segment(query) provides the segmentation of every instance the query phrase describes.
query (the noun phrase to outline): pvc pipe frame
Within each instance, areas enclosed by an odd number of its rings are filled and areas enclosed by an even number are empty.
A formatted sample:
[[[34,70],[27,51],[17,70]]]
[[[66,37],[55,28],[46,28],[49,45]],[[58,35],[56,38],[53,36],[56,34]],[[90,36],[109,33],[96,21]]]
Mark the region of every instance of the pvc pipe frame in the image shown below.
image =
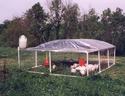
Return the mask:
[[[109,65],[110,61],[110,56],[109,52],[110,52],[108,48],[107,53],[107,57],[108,63],[107,61],[108,65],[108,69],[110,67],[110,63]],[[114,51],[113,56],[114,54],[113,59],[113,64],[115,64],[116,58],[116,48],[114,48]]]
[[[109,48],[107,51],[107,57],[108,69],[110,65],[109,64],[110,57],[109,56]]]
[[[101,60],[100,55],[100,51],[98,51],[98,62],[99,68],[99,72],[101,72],[101,65],[100,58]]]
[[[114,48],[114,59],[113,63],[115,66],[116,60],[116,48]]]
[[[68,77],[72,77],[75,78],[73,77],[78,78],[84,78],[80,76],[77,76],[67,75],[61,74],[55,74],[51,73],[47,75],[56,76]],[[28,71],[29,73],[40,74],[42,75],[46,73],[42,72],[40,72]]]
[[[20,55],[20,48],[18,46],[18,62],[19,68],[21,68]],[[50,74],[52,70],[51,65],[51,52],[49,52],[49,68]],[[37,51],[35,51],[35,67],[39,66],[38,65],[37,55]]]
[[[51,63],[51,53],[49,50],[49,67],[50,75],[59,76],[64,76],[66,75],[56,74],[51,74],[52,70]],[[98,58],[99,72],[97,73],[101,73],[102,71],[101,71],[100,58],[100,51],[98,51]],[[18,59],[19,69],[21,66],[20,53],[20,49],[18,46]],[[35,51],[35,67],[38,67],[38,65],[37,62],[38,64],[37,57],[37,51]],[[115,58],[116,54],[116,48],[114,48],[114,55],[113,64],[112,67],[115,63],[116,57]],[[87,64],[88,66],[89,57],[89,53],[86,53],[87,57],[86,55],[87,59]],[[108,63],[109,65],[109,50],[107,50]],[[87,76],[89,76],[89,72],[87,68]],[[102,70],[104,71],[112,66],[108,66],[108,68],[107,68],[104,70]],[[78,77],[76,76],[69,76],[70,77]],[[37,72],[37,73],[41,73],[42,72]],[[43,74],[44,73],[42,73],[42,74]],[[68,77],[68,76],[67,76],[67,77]]]
[[[86,53],[87,59],[87,63],[86,61],[87,66],[88,66],[89,61],[88,63],[89,59],[89,53]],[[89,72],[88,67],[87,68],[87,76],[89,76]]]
[[[50,74],[52,72],[51,63],[51,52],[49,50],[49,68]]]
[[[20,57],[20,48],[18,46],[18,60],[19,70],[21,68],[21,64]]]
[[[100,60],[101,62],[100,58],[101,60],[100,51],[98,51],[98,61],[99,69],[99,73],[102,72],[101,69],[101,63]],[[51,58],[51,52],[49,50],[49,70],[50,74],[52,71]],[[37,51],[35,51],[35,67],[39,66],[37,64]],[[108,68],[110,68],[109,61],[109,50],[107,50],[107,54],[108,62]],[[87,64],[88,67],[89,61],[89,53],[86,53],[87,61],[86,65]],[[114,49],[114,65],[115,63],[115,47]],[[87,67],[87,76],[89,76],[89,72]],[[19,65],[20,63],[20,59],[18,59],[19,61]],[[17,56],[20,58],[20,55]],[[18,51],[18,53],[19,53],[19,52]]]
[[[39,66],[38,65],[37,56],[37,51],[35,51],[35,67]]]
[[[73,77],[78,78],[83,78],[85,77],[77,76],[69,75],[59,74],[55,74],[51,73],[47,75],[56,76],[68,77],[72,77],[75,78]],[[46,74],[44,72],[40,72],[28,71],[29,73],[40,74]],[[102,72],[103,72],[113,66],[114,66],[114,64],[110,66],[109,67],[109,68],[104,69],[94,75],[97,75]]]
[[[18,46],[18,60],[19,70],[21,68],[21,64],[20,55],[20,48]],[[35,51],[35,67],[39,66],[38,65],[37,56],[37,51]]]
[[[100,51],[98,51],[98,60],[99,70],[99,74],[101,71],[101,59],[100,61],[101,58]],[[107,51],[107,57],[108,63],[107,61],[108,64],[108,68],[110,68],[109,61],[109,48]],[[88,65],[89,57],[89,53],[86,53],[87,57],[87,67]],[[113,62],[115,65],[115,47],[114,50],[114,62]],[[89,76],[89,72],[87,68],[87,76]]]

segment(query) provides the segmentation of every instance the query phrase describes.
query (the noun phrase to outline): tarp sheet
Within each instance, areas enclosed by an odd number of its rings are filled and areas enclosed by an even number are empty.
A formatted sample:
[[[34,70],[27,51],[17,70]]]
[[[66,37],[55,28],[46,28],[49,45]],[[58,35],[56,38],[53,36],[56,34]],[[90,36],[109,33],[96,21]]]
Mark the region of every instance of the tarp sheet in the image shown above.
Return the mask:
[[[92,39],[59,39],[61,40],[56,40],[44,43],[39,45],[35,47],[28,48],[25,50],[34,51],[41,51],[45,52],[43,51],[59,52],[75,52],[88,53],[97,51],[102,50],[113,48],[115,47],[115,46],[106,42],[98,40]]]

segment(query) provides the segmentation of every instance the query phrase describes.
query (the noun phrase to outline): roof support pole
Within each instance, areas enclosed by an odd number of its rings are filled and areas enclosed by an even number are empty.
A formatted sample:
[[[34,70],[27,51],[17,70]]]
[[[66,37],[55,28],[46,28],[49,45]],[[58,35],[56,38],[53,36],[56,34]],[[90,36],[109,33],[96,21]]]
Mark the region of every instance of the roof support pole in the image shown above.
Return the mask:
[[[87,65],[88,66],[89,61],[88,63],[89,60],[89,56],[88,52],[86,53],[87,59],[86,65],[87,63]],[[89,71],[87,67],[87,76],[89,76]]]
[[[35,67],[39,66],[38,65],[37,62],[38,64],[37,57],[37,51],[35,51]]]
[[[109,62],[109,48],[107,51],[107,57],[108,69],[110,65]]]
[[[115,64],[116,58],[116,48],[114,48],[114,55],[113,64]]]
[[[49,68],[50,74],[52,70],[51,65],[51,52],[49,50]]]
[[[20,57],[20,48],[18,46],[18,60],[19,70],[21,68],[21,64]]]
[[[100,51],[98,51],[98,60],[99,72],[101,72],[101,65],[100,60],[101,62],[100,58],[101,60],[100,55]]]

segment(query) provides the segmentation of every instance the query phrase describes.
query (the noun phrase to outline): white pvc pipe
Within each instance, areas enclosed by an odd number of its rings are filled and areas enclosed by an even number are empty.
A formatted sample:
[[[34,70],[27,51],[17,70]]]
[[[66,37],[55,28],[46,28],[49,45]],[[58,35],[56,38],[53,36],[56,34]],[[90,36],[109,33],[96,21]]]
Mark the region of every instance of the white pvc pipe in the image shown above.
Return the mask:
[[[35,51],[35,67],[39,66],[38,65],[37,62],[38,64],[37,59],[37,51]]]
[[[88,67],[88,61],[89,55],[90,54],[86,53],[87,57],[87,62],[86,63]],[[87,66],[87,76],[89,76],[89,71]]]
[[[67,75],[61,74],[48,74],[54,76],[58,76],[69,77],[73,77],[80,78],[84,78],[80,76]],[[44,75],[46,73],[42,72],[38,72],[32,71],[28,71],[29,73],[40,74]]]
[[[100,51],[98,51],[98,62],[99,68],[99,72],[101,72],[101,68],[100,59]]]
[[[113,64],[115,64],[116,58],[116,48],[114,48],[114,57]]]
[[[50,74],[52,70],[51,67],[51,52],[49,50],[49,68]]]
[[[109,64],[109,48],[107,51],[107,57],[108,69],[110,65]]]
[[[18,60],[19,70],[21,67],[20,56],[20,48],[18,46]]]

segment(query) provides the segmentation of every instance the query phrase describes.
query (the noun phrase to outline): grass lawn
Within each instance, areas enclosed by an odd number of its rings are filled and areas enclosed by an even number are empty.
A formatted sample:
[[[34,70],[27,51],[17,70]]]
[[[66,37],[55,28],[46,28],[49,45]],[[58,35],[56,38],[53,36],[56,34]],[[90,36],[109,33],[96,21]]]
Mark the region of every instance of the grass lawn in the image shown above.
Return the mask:
[[[5,59],[1,57],[0,59],[0,63],[1,62],[5,60],[7,64],[8,72],[7,79],[4,81],[0,81],[0,96],[125,96],[125,57],[117,57],[116,60],[116,65],[102,73],[98,75],[91,76],[83,78],[76,78],[62,77],[48,76],[36,74],[32,74],[25,71],[22,71],[18,70],[17,61],[17,53],[16,49],[8,48],[0,48],[0,55],[7,55],[7,58]],[[23,53],[23,58],[21,59],[25,60],[26,63],[31,63],[30,67],[33,63],[33,62],[28,59],[29,54],[27,53]],[[40,59],[39,62],[41,62]]]

